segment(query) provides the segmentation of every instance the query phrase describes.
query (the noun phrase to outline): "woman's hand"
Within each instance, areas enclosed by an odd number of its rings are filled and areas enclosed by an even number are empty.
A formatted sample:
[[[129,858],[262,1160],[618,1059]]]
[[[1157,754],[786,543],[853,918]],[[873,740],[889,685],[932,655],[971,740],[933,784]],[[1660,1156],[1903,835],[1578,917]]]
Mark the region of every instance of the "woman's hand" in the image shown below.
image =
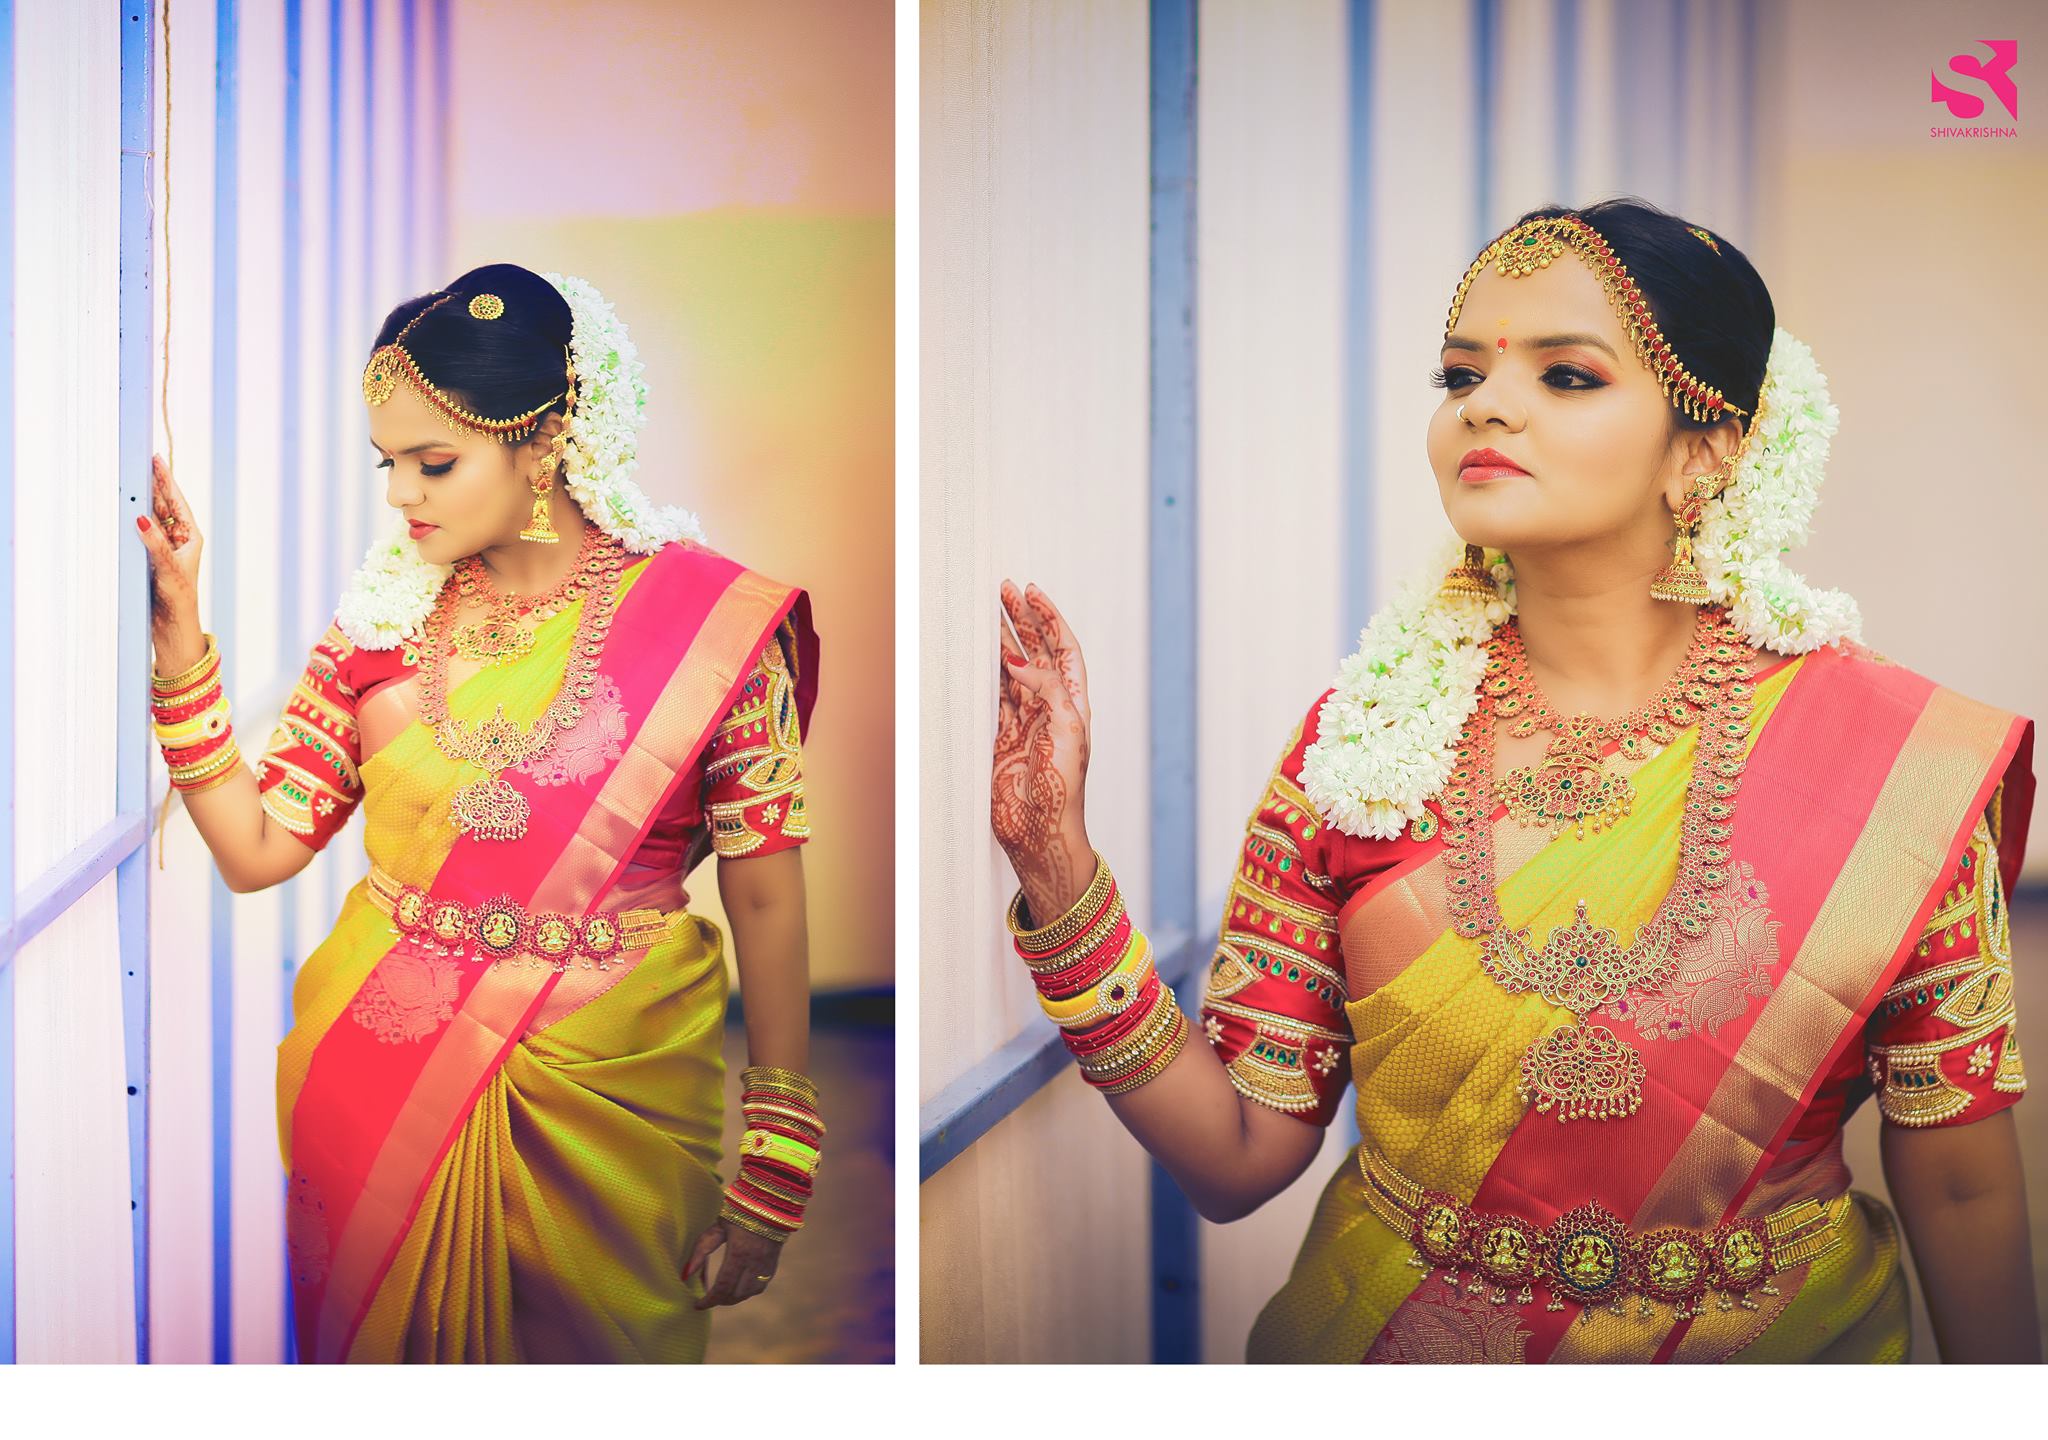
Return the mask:
[[[150,563],[152,622],[159,670],[170,674],[196,663],[206,648],[198,608],[198,576],[203,540],[189,506],[162,456],[152,455],[153,524],[138,526]]]
[[[1090,715],[1085,666],[1078,641],[1050,597],[1033,585],[1022,591],[1005,579],[1000,597],[1026,653],[1019,655],[999,626],[999,723],[994,745],[991,824],[1017,875],[1035,924],[1044,925],[1064,913],[1082,896],[1094,874],[1094,855],[1084,824],[1084,782],[1090,750]]]
[[[681,1274],[686,1281],[701,1266],[708,1266],[709,1257],[723,1244],[726,1254],[718,1275],[694,1307],[699,1310],[715,1306],[736,1304],[762,1292],[778,1267],[782,1244],[720,1218],[700,1235]]]

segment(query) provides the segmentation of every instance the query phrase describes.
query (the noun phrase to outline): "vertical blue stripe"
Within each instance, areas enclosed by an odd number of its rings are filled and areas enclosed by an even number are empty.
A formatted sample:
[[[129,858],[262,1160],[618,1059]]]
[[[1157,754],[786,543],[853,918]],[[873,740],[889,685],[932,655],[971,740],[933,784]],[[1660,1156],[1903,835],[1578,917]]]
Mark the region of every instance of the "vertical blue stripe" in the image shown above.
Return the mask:
[[[1755,0],[1739,0],[1740,34],[1740,63],[1737,67],[1741,86],[1738,114],[1741,173],[1739,181],[1740,201],[1739,212],[1745,251],[1755,238],[1757,181],[1759,162],[1755,122],[1755,74],[1761,62],[1759,38],[1758,8]]]
[[[219,553],[231,557],[241,554],[237,502],[239,378],[237,344],[239,284],[238,0],[216,0],[215,185],[213,269],[214,295],[211,413],[215,479],[214,525]],[[234,930],[231,896],[217,868],[210,868],[211,970],[210,978],[213,1148],[213,1360],[226,1364],[232,1361],[232,1139]],[[222,681],[229,695],[237,694],[234,672],[238,669],[236,566],[226,563],[216,568],[214,583],[215,630],[222,656]]]
[[[303,98],[303,0],[284,0],[281,361],[282,420],[277,473],[281,482],[278,545],[281,604],[275,674],[292,674],[307,644],[301,617],[303,579],[286,558],[304,553],[303,522],[307,466],[302,407],[305,398],[301,314],[304,283]],[[280,1037],[290,1030],[301,888],[296,878],[281,888],[282,967]],[[282,1362],[291,1364],[296,1356],[289,1256],[286,1252],[282,1290]],[[289,1203],[289,1176],[280,1175],[280,1209]]]
[[[435,121],[435,181],[433,189],[435,254],[430,272],[437,277],[453,278],[449,210],[449,196],[452,136],[449,111],[452,74],[449,46],[450,42],[449,0],[432,0],[433,14],[435,70],[434,99]]]
[[[399,292],[410,295],[418,289],[419,259],[416,250],[419,228],[416,223],[417,193],[418,87],[417,45],[418,31],[417,0],[401,0],[401,187],[400,220],[403,228],[401,274],[398,283]]]
[[[8,617],[0,627],[0,1364],[16,1360],[14,996],[13,936],[16,896],[15,851],[15,647],[12,618],[15,613],[14,437],[15,227],[18,214],[15,167],[15,20],[13,0],[0,0],[0,196],[6,203],[0,210],[0,438],[0,550],[0,606]]]
[[[1376,440],[1373,394],[1377,379],[1373,343],[1376,329],[1372,299],[1372,124],[1375,0],[1349,0],[1347,15],[1347,171],[1345,265],[1343,468],[1343,554],[1337,655],[1348,653],[1371,614],[1375,549],[1373,456]]]
[[[1670,32],[1667,38],[1670,73],[1667,83],[1669,120],[1665,141],[1665,161],[1657,202],[1673,211],[1681,207],[1683,195],[1682,184],[1686,161],[1685,139],[1689,84],[1689,61],[1687,41],[1689,24],[1687,0],[1672,0],[1669,16]]]
[[[156,0],[130,0],[121,6],[119,203],[118,506],[125,526],[154,502],[149,486],[153,430],[154,287],[154,128],[157,74]],[[149,951],[150,845],[146,842],[118,863],[115,876],[130,1172],[134,1326],[137,1363],[148,1363],[151,1351],[149,1323]],[[140,544],[122,535],[117,541],[117,691],[116,814],[149,811],[149,785],[146,675],[151,664],[147,559]]]
[[[1474,108],[1473,223],[1475,228],[1471,247],[1475,253],[1489,243],[1497,228],[1492,224],[1493,176],[1496,160],[1495,134],[1497,123],[1497,48],[1499,17],[1497,0],[1473,0]]]
[[[1556,0],[1554,35],[1554,92],[1558,97],[1558,121],[1556,133],[1555,177],[1557,189],[1553,198],[1556,204],[1578,207],[1576,162],[1580,28],[1579,0]]]
[[[341,514],[341,452],[337,407],[340,397],[340,368],[337,356],[341,338],[340,235],[343,0],[327,0],[327,86],[326,175],[327,189],[324,296],[319,356],[322,494],[319,513],[331,517]],[[330,615],[339,598],[338,555],[341,541],[336,533],[326,533],[320,543],[321,598]],[[336,861],[330,860],[320,866],[323,915],[338,915]]]
[[[1152,756],[1150,873],[1154,926],[1196,933],[1197,605],[1197,458],[1196,201],[1198,16],[1196,0],[1151,0],[1149,54],[1150,152],[1149,607]],[[1152,1357],[1156,1364],[1200,1359],[1199,1245],[1194,1211],[1165,1167],[1151,1163]]]
[[[358,332],[364,353],[354,364],[362,365],[382,312],[376,256],[376,238],[379,219],[375,182],[377,150],[376,137],[377,92],[375,67],[377,0],[358,0],[362,22],[362,72],[361,149],[362,224],[360,239],[361,290],[362,316]],[[367,538],[375,534],[376,526],[372,486],[352,485],[347,487],[350,500],[358,507],[362,522],[360,533]]]

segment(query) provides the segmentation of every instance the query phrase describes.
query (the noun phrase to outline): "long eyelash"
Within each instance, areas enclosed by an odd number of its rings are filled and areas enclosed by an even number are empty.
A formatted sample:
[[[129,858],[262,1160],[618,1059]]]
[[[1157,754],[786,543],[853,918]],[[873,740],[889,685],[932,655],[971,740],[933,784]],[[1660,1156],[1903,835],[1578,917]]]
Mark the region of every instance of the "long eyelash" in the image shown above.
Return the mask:
[[[452,460],[438,468],[428,465],[422,465],[422,473],[429,476],[437,477],[445,475],[451,471],[456,462]],[[389,458],[378,461],[374,468],[390,468],[394,462]]]
[[[1560,362],[1549,367],[1544,374],[1548,375],[1554,371],[1562,371],[1586,383],[1575,387],[1563,387],[1567,389],[1585,389],[1600,388],[1604,383],[1595,374],[1580,367]],[[1450,389],[1447,370],[1443,367],[1435,367],[1429,374],[1428,383],[1436,388]],[[1451,369],[1464,370],[1470,368],[1460,366]]]

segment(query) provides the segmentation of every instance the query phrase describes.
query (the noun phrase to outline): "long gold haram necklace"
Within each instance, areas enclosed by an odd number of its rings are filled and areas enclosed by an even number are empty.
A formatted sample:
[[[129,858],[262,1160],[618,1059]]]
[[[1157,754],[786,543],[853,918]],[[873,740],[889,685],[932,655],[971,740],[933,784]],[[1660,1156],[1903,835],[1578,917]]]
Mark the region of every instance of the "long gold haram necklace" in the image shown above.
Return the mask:
[[[525,728],[508,719],[500,702],[493,715],[472,727],[448,715],[446,664],[453,613],[449,589],[444,586],[431,619],[421,694],[421,719],[432,729],[439,747],[449,758],[478,765],[488,777],[461,787],[454,793],[449,820],[464,832],[485,840],[516,840],[525,834],[531,807],[524,796],[500,777],[503,770],[541,756],[561,733],[573,729],[583,716],[583,703],[595,694],[595,674],[616,610],[616,585],[624,560],[623,546],[607,535],[578,567],[586,597],[558,692],[544,713]]]
[[[470,555],[456,562],[454,574],[462,604],[482,600],[487,606],[486,619],[459,626],[452,635],[457,655],[490,666],[518,661],[532,650],[535,632],[524,628],[522,621],[530,615],[544,622],[582,596],[586,563],[597,554],[602,541],[610,537],[597,526],[590,525],[569,571],[545,592],[531,596],[512,595],[497,588],[478,556]]]
[[[1560,1120],[1626,1118],[1640,1107],[1646,1068],[1641,1055],[1604,1026],[1587,1024],[1584,1016],[1634,987],[1660,986],[1676,971],[1679,938],[1705,934],[1713,907],[1709,892],[1725,885],[1736,793],[1739,787],[1754,690],[1740,630],[1719,607],[1702,614],[1696,634],[1708,637],[1694,678],[1676,696],[1665,699],[1659,720],[1681,731],[1697,721],[1700,726],[1682,814],[1678,872],[1662,903],[1626,948],[1618,944],[1612,929],[1591,924],[1581,897],[1572,924],[1557,927],[1534,949],[1529,927],[1507,927],[1497,904],[1493,826],[1494,729],[1502,699],[1514,694],[1537,701],[1509,711],[1554,715],[1530,679],[1517,691],[1512,657],[1521,645],[1512,620],[1491,641],[1478,704],[1465,724],[1444,795],[1446,861],[1453,928],[1463,937],[1481,939],[1480,965],[1510,993],[1533,990],[1574,1012],[1574,1020],[1528,1046],[1522,1061],[1519,1093],[1542,1114],[1556,1108]]]

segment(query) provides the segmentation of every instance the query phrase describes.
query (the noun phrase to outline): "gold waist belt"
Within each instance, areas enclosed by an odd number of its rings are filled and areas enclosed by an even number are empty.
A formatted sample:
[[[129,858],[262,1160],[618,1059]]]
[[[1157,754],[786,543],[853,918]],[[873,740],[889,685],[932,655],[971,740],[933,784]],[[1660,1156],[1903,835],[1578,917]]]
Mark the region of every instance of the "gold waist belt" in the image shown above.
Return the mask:
[[[1468,1294],[1489,1292],[1493,1304],[1530,1304],[1538,1282],[1550,1292],[1545,1310],[1562,1310],[1567,1300],[1580,1304],[1582,1321],[1598,1303],[1622,1315],[1624,1296],[1637,1296],[1640,1317],[1652,1315],[1657,1301],[1669,1302],[1679,1320],[1703,1313],[1708,1294],[1715,1294],[1719,1309],[1758,1308],[1750,1292],[1776,1295],[1772,1277],[1815,1259],[1839,1241],[1839,1222],[1851,1200],[1847,1193],[1827,1203],[1804,1199],[1770,1214],[1727,1222],[1711,1232],[1669,1226],[1638,1233],[1597,1202],[1577,1207],[1540,1228],[1515,1215],[1478,1211],[1444,1192],[1426,1190],[1400,1173],[1368,1144],[1359,1148],[1367,1203],[1385,1223],[1408,1236],[1416,1251],[1409,1264],[1426,1272],[1438,1265],[1455,1288],[1461,1270],[1469,1271]]]
[[[633,908],[622,911],[602,910],[580,916],[548,911],[530,911],[504,893],[474,905],[436,897],[420,887],[402,883],[373,863],[367,876],[371,901],[394,921],[395,931],[432,952],[477,960],[564,971],[580,963],[583,968],[605,970],[619,955],[653,945],[668,937],[674,924],[688,914],[686,909]]]

